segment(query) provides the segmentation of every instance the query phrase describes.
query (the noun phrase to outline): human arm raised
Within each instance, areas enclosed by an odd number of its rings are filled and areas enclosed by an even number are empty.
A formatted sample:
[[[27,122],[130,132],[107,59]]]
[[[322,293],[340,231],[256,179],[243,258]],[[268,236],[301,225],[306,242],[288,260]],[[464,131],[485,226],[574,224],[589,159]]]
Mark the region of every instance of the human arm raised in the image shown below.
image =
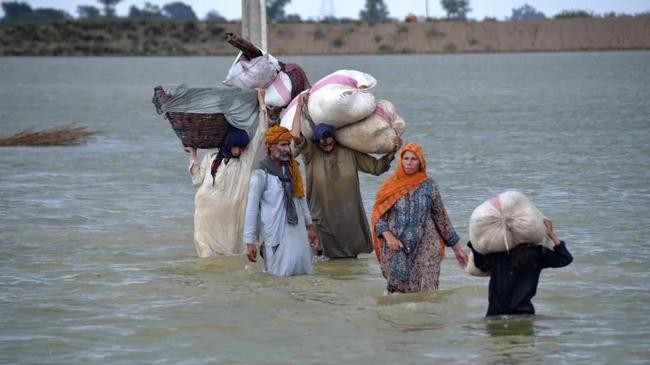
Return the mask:
[[[564,241],[560,240],[554,231],[552,221],[544,218],[544,223],[546,230],[546,234],[553,243],[554,245],[553,250],[542,247],[542,260],[541,267],[544,268],[550,267],[557,268],[567,266],[573,261],[573,257],[568,250]]]
[[[210,151],[207,151],[201,163],[198,162],[197,149],[193,147],[188,146],[184,146],[184,151],[189,154],[189,162],[188,171],[191,178],[194,186],[200,185],[203,181],[205,174],[209,167],[211,160],[211,155]]]

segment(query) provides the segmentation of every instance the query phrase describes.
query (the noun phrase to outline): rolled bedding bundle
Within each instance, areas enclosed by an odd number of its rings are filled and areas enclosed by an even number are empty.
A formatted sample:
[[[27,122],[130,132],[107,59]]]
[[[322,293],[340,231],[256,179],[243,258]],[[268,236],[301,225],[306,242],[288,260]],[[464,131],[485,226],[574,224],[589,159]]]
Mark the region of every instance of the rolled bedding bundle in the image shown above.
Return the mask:
[[[346,126],[336,131],[335,140],[342,145],[354,150],[366,153],[374,153],[381,154],[391,152],[394,148],[394,142],[396,137],[402,134],[405,128],[405,122],[400,116],[396,114],[394,105],[390,102],[386,100],[379,100],[374,111],[371,115],[360,121]]]
[[[547,245],[543,215],[524,194],[516,191],[506,191],[486,201],[473,210],[470,218],[469,229],[470,239],[475,250],[482,254],[509,251],[521,243]]]

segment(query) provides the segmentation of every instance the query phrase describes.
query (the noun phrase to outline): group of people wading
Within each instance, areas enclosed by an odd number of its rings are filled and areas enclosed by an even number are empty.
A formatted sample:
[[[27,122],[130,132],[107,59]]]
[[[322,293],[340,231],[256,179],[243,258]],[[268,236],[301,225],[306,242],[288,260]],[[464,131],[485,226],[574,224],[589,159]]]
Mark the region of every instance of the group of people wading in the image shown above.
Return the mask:
[[[258,89],[259,123],[251,141],[246,133],[233,127],[228,133],[224,145],[217,151],[207,151],[204,162],[199,165],[195,148],[185,148],[190,154],[190,174],[195,184],[201,186],[196,198],[195,235],[197,254],[201,257],[245,254],[250,262],[256,262],[260,255],[264,262],[264,272],[278,276],[313,274],[314,256],[323,255],[330,259],[355,259],[359,254],[375,252],[389,292],[415,292],[438,290],[440,266],[446,248],[451,248],[460,267],[465,268],[468,263],[468,256],[459,243],[460,239],[449,218],[438,186],[427,174],[426,161],[422,147],[415,143],[402,144],[400,136],[394,142],[394,150],[378,158],[337,144],[335,129],[327,124],[316,123],[311,140],[301,133],[300,113],[296,113],[291,131],[270,121],[264,102],[264,89]],[[557,238],[550,221],[545,221],[548,237],[553,243],[554,249],[524,244],[508,252],[481,255],[469,244],[475,266],[491,275],[488,315],[535,313],[531,301],[535,294],[541,270],[547,267],[561,267],[569,264],[573,259],[563,243]],[[214,189],[223,189],[219,184],[219,174],[228,175],[228,166],[253,163],[257,151],[247,148],[257,143],[264,146],[264,155],[249,173],[247,199],[232,202],[244,217],[242,227],[215,227],[210,217],[223,208],[223,201],[206,199]],[[395,157],[398,164],[393,174],[384,181],[377,193],[369,227],[361,196],[358,171],[375,175],[386,173]],[[206,245],[203,241],[212,239],[219,241],[218,235],[227,234],[231,237],[234,228],[243,240],[225,245]],[[306,102],[308,93],[302,93],[298,100],[298,111]],[[298,156],[302,158],[306,175],[306,184],[299,167]]]

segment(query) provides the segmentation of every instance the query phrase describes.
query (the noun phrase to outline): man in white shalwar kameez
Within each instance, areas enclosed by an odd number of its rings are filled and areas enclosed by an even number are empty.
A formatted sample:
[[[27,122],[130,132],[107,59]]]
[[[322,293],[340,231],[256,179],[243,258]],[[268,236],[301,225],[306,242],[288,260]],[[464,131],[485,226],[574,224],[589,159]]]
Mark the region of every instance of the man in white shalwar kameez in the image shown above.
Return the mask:
[[[312,256],[311,247],[316,247],[318,240],[305,197],[303,181],[297,164],[290,151],[291,134],[285,127],[275,126],[269,129],[266,135],[267,156],[251,174],[245,217],[244,240],[247,244],[247,257],[252,263],[257,261],[257,243],[261,244],[260,250],[264,261],[264,270],[272,275],[287,276],[313,273]]]

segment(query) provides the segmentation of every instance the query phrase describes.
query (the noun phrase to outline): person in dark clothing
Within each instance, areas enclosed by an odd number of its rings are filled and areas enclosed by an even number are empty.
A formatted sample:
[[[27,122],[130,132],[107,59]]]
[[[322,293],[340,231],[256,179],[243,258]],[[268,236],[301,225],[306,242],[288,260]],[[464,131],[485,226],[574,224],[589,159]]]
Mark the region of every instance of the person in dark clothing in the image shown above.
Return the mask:
[[[502,252],[483,255],[474,250],[470,241],[467,246],[472,250],[475,265],[479,270],[490,273],[489,294],[489,306],[486,316],[522,314],[535,314],[535,310],[531,300],[536,293],[541,270],[551,267],[556,268],[567,266],[572,262],[573,258],[567,249],[565,242],[560,240],[553,230],[552,222],[545,218],[546,233],[554,245],[553,250],[540,245],[520,244],[509,252]]]

